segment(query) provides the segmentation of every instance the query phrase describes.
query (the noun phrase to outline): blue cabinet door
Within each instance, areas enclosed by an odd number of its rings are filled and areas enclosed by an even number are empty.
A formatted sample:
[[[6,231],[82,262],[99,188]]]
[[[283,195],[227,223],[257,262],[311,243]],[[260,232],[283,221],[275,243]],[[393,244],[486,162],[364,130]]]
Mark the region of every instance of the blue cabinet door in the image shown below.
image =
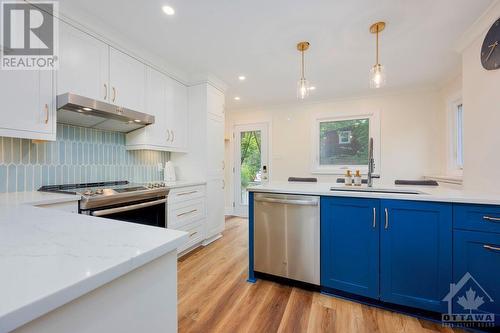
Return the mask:
[[[457,292],[450,296],[450,300],[453,305],[453,313],[468,313],[472,310],[472,313],[494,313],[497,325],[500,325],[500,234],[457,230],[454,233],[454,254],[453,283],[457,285]],[[472,302],[472,309],[467,308],[468,303],[460,305],[457,301],[462,297],[469,301],[475,301],[481,299],[479,303]],[[465,293],[471,289],[474,293],[474,297],[470,297]]]
[[[321,285],[327,287],[377,299],[379,295],[379,200],[373,199],[327,197],[321,197]]]
[[[381,200],[381,211],[383,223],[380,228],[381,254],[381,260],[380,271],[381,301],[439,312],[446,312],[446,303],[442,301],[448,292],[452,277],[452,204],[442,203],[396,200]]]

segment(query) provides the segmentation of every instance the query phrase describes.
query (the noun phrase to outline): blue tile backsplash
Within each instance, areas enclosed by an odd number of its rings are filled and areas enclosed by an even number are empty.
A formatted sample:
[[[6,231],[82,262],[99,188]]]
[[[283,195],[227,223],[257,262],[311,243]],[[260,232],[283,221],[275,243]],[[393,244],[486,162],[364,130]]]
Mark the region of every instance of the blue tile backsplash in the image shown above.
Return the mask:
[[[170,157],[169,152],[143,150],[135,151],[127,151],[125,147],[125,134],[59,124],[57,130],[57,138],[56,142],[35,143],[27,139],[0,137],[0,192],[33,191],[44,185],[64,184],[122,180],[128,180],[132,182],[145,182],[161,180],[163,175],[159,172],[157,167],[158,163],[164,164]]]

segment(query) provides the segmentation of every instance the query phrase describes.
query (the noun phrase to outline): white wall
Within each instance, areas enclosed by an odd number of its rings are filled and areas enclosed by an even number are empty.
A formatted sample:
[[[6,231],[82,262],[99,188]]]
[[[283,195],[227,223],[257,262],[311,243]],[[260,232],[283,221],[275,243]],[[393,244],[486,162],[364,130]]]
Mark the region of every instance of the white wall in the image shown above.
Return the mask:
[[[500,193],[500,70],[487,71],[482,68],[480,60],[480,49],[487,30],[500,15],[500,1],[490,9],[476,25],[481,27],[479,35],[463,50],[463,91],[464,113],[464,188],[472,190],[479,190]]]
[[[398,178],[414,179],[431,174],[443,174],[446,164],[446,146],[445,119],[443,109],[443,98],[441,92],[436,90],[423,90],[375,97],[366,97],[311,104],[299,104],[228,112],[226,122],[231,129],[235,124],[244,124],[268,121],[272,124],[270,137],[271,145],[270,171],[272,180],[283,181],[290,176],[311,176],[318,177],[319,181],[332,182],[336,181],[337,175],[314,175],[310,172],[312,147],[311,138],[311,125],[315,114],[328,112],[332,115],[341,112],[363,112],[375,110],[380,111],[381,133],[381,161],[377,161],[383,182],[390,182]],[[232,180],[228,178],[227,183],[232,184]],[[229,152],[234,155],[234,148]],[[232,199],[232,192],[227,195]]]

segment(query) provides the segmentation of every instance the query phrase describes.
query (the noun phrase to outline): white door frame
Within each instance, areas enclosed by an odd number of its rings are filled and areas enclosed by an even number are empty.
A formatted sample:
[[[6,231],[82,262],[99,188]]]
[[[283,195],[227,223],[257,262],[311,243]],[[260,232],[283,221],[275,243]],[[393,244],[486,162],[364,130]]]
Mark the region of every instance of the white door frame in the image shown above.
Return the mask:
[[[248,205],[244,205],[240,203],[241,191],[241,165],[239,161],[241,160],[241,153],[240,149],[241,143],[241,132],[256,131],[261,131],[261,166],[266,165],[268,172],[268,180],[269,182],[271,172],[270,163],[270,143],[269,139],[270,125],[268,122],[259,122],[261,123],[241,124],[235,124],[233,128],[234,140],[234,158],[233,162],[234,167],[233,180],[233,214],[237,216],[248,217]]]

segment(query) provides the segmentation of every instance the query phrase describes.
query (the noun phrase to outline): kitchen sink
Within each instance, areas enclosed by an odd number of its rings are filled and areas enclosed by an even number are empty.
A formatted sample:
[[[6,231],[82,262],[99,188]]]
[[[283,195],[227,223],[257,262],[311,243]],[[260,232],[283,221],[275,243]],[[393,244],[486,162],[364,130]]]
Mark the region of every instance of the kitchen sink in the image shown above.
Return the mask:
[[[428,193],[416,190],[398,189],[393,189],[373,188],[369,188],[365,187],[359,188],[354,187],[350,188],[344,187],[345,188],[336,187],[331,187],[329,191],[351,192],[364,192],[377,193],[398,194],[424,195]]]

